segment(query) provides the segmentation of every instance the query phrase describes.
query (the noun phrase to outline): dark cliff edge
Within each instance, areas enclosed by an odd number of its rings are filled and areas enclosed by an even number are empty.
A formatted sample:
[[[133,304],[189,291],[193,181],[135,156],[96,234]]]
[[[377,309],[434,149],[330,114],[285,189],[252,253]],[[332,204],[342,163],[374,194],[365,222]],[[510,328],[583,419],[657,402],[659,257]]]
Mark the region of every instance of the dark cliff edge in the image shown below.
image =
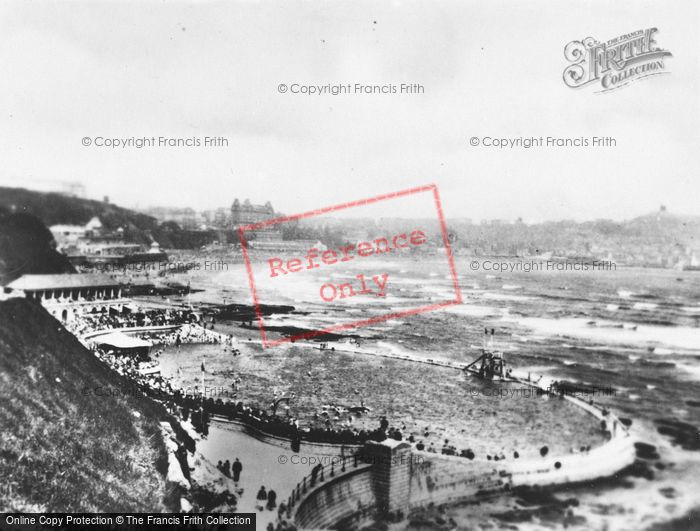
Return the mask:
[[[168,458],[159,423],[168,419],[162,406],[135,392],[128,382],[105,366],[57,321],[38,304],[19,298],[0,302],[0,448],[0,477],[4,486],[0,490],[0,511],[132,512],[177,510],[178,494],[166,482]]]
[[[24,274],[75,273],[75,270],[66,257],[55,250],[53,236],[47,227],[35,216],[24,213],[10,213],[0,209],[0,285],[6,284]]]
[[[0,210],[8,213],[30,215],[40,219],[47,226],[58,224],[73,224],[84,225],[93,217],[98,217],[106,229],[112,231],[122,227],[124,242],[149,244],[155,239],[163,248],[176,249],[197,249],[220,238],[219,232],[214,230],[187,230],[172,222],[159,223],[154,217],[109,203],[49,192],[42,192],[20,188],[0,187]],[[236,242],[236,235],[231,231],[227,231],[225,235],[230,243]]]

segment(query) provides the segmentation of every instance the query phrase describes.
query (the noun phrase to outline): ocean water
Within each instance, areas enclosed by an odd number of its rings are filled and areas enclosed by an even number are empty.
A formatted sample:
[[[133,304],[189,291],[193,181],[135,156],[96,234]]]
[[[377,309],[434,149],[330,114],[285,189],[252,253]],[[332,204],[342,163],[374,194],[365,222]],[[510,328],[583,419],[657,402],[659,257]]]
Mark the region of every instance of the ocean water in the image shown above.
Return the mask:
[[[616,390],[613,396],[597,396],[595,400],[632,419],[635,437],[656,447],[660,458],[647,461],[647,477],[628,476],[623,480],[565,489],[562,493],[579,501],[573,513],[583,519],[568,526],[598,529],[639,529],[677,518],[699,504],[700,474],[700,272],[619,268],[614,271],[498,273],[471,270],[470,261],[457,258],[457,269],[464,303],[413,316],[397,317],[352,331],[363,338],[359,350],[465,361],[475,358],[483,340],[483,327],[495,330],[494,340],[514,369]],[[545,434],[554,434],[547,442],[554,448],[578,447],[580,441],[596,441],[596,434],[560,405],[541,400],[495,400],[485,397],[483,384],[450,369],[352,353],[323,353],[303,344],[263,349],[255,343],[254,330],[242,332],[233,324],[227,325],[243,343],[252,335],[249,347],[255,356],[232,357],[214,351],[165,356],[167,367],[181,365],[195,382],[199,356],[208,355],[222,384],[238,373],[248,382],[240,397],[265,404],[270,394],[295,392],[294,415],[310,420],[327,403],[356,404],[361,398],[374,409],[367,419],[353,419],[354,423],[373,422],[382,413],[399,420],[412,433],[431,432],[431,439],[445,438],[488,453],[498,439],[497,450],[524,446],[537,448]],[[434,303],[454,297],[452,279],[443,259],[439,258],[355,264],[342,271],[323,272],[295,279],[279,289],[269,283],[259,288],[261,303],[294,305],[300,312],[265,320],[268,325],[288,325],[316,329]],[[192,276],[192,284],[207,290],[191,296],[193,301],[251,301],[248,280],[242,265],[217,274]],[[319,283],[351,281],[358,273],[388,271],[387,297],[358,296],[329,303],[319,299]],[[498,524],[491,514],[455,507],[452,516],[477,528]],[[534,518],[509,523],[522,530],[559,525]],[[265,275],[262,266],[256,266],[256,275]]]

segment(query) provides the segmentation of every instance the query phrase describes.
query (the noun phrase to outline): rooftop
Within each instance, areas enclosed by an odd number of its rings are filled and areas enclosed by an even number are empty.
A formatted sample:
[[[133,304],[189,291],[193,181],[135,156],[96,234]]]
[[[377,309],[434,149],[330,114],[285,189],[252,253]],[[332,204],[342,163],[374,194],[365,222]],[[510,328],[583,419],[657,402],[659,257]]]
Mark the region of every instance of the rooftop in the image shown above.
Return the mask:
[[[54,289],[70,289],[96,287],[118,287],[120,283],[107,275],[95,274],[28,274],[20,277],[6,286],[10,288],[20,290],[30,291]]]
[[[149,341],[143,340],[135,337],[129,336],[121,332],[117,331],[94,338],[97,343],[114,347],[120,349],[126,349],[150,347],[153,345]]]

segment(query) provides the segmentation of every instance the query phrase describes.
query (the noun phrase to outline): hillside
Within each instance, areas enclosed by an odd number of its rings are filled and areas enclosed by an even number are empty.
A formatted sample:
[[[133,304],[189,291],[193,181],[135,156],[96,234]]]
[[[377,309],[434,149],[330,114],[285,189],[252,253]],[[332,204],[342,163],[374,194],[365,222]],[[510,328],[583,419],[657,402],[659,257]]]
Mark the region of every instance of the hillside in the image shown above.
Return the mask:
[[[148,244],[154,239],[164,248],[190,249],[197,248],[217,239],[218,234],[213,231],[197,231],[185,230],[173,223],[166,223],[161,226],[156,218],[103,201],[97,201],[55,193],[34,191],[20,188],[0,187],[0,211],[30,214],[37,217],[48,227],[57,224],[85,224],[93,217],[98,217],[106,229],[115,230],[121,226],[124,230],[124,237],[127,242]]]
[[[0,285],[4,285],[24,274],[74,273],[75,270],[66,257],[55,250],[53,246],[53,235],[39,219],[32,215],[24,213],[16,213],[12,214],[0,211]]]
[[[121,226],[126,230],[139,233],[156,229],[159,225],[155,218],[120,207],[107,202],[86,199],[55,193],[35,191],[19,188],[0,187],[0,205],[11,211],[33,214],[39,218],[48,226],[56,224],[86,224],[93,216],[98,216],[106,228],[113,230]]]
[[[0,511],[109,512],[161,511],[169,509],[164,502],[167,498],[164,475],[167,469],[167,454],[158,424],[165,413],[160,406],[140,396],[129,396],[119,392],[130,388],[127,383],[100,362],[40,306],[24,299],[12,299],[0,303],[0,409],[0,477],[4,486],[0,491]],[[96,396],[95,388],[100,388],[102,396]]]

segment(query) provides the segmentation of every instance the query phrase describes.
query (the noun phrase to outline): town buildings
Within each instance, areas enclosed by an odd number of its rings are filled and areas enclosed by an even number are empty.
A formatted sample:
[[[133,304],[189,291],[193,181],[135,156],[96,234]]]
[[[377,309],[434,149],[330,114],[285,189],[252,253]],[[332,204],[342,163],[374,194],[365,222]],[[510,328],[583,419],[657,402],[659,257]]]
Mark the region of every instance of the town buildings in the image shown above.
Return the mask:
[[[108,263],[113,264],[140,261],[148,262],[164,260],[168,257],[160,248],[159,244],[155,240],[148,245],[125,241],[124,230],[121,226],[115,230],[106,230],[99,218],[93,217],[86,225],[72,225],[60,224],[51,226],[50,230],[56,242],[56,249],[69,257],[72,263],[76,265],[95,263]]]

